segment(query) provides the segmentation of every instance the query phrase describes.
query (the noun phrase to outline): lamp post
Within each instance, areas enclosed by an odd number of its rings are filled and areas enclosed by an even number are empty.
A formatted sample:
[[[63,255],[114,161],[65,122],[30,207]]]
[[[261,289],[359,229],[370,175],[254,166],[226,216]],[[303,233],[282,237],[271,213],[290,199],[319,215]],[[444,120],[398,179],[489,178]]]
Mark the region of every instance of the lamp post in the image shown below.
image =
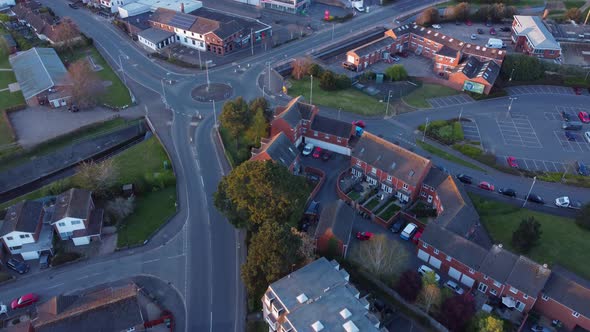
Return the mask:
[[[268,65],[267,71],[268,69],[268,88],[269,92],[273,91],[271,89],[271,74],[270,63],[271,65],[270,61],[268,62],[267,63],[267,67]]]
[[[168,105],[166,96],[165,91],[164,82],[164,78],[161,78],[161,83],[162,93],[163,101],[165,105],[165,108],[168,109]]]
[[[334,33],[335,23],[333,23],[332,26],[332,38],[330,39],[334,40]]]
[[[426,141],[425,140],[425,137],[427,129],[429,123],[429,119],[430,118],[426,117],[426,122],[423,134],[422,142]]]
[[[386,118],[388,115],[388,109],[390,104],[390,100],[392,92],[392,90],[389,90],[387,100],[387,102],[385,116]]]
[[[123,78],[125,86],[126,85],[127,85],[124,69],[122,65],[122,59],[120,58],[124,57],[127,60],[129,60],[129,58],[128,56],[123,54],[119,54],[118,59],[119,57],[119,63]]]
[[[507,113],[507,117],[510,113],[513,101],[517,99],[517,97],[509,97],[510,101],[510,102],[508,106]]]
[[[458,119],[459,123],[460,123],[462,115],[463,109],[463,107],[461,107]]]
[[[213,105],[213,109],[214,121],[214,128],[217,128],[218,126],[216,116],[216,111],[215,102],[216,101],[212,100],[211,101]]]
[[[314,105],[313,104],[312,100],[313,94],[313,75],[310,75],[311,80],[310,83],[310,104]]]
[[[509,80],[509,82],[512,81],[513,77],[513,74],[515,70],[515,68],[513,68],[510,75]]]
[[[210,86],[210,82],[208,69],[208,65],[210,60],[208,60],[205,62],[206,66],[206,72],[207,88],[207,93],[209,90]]]
[[[531,193],[536,181],[536,175],[533,179],[532,185],[531,186],[525,198],[525,200],[522,206],[522,208],[524,208],[528,200],[529,196]]]

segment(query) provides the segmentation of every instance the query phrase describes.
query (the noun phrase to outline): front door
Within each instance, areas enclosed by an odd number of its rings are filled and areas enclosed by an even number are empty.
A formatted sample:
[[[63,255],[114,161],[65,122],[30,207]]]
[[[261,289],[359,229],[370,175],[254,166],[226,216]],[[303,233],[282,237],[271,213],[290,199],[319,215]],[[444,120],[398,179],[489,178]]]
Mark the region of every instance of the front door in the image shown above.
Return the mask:
[[[526,305],[523,303],[519,301],[516,301],[516,309],[521,312],[523,311]]]

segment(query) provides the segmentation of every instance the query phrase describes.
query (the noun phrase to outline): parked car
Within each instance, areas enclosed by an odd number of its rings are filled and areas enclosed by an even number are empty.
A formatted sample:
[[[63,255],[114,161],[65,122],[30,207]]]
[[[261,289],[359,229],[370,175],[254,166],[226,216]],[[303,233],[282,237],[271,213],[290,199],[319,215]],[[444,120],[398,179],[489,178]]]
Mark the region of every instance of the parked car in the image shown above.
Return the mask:
[[[578,87],[573,87],[574,93],[577,95],[581,95],[582,93],[582,88]]]
[[[477,31],[478,34],[484,34],[484,30],[480,28],[478,28]]]
[[[486,21],[485,26],[488,27],[492,27],[492,22],[490,21]]]
[[[578,161],[577,164],[578,174],[584,176],[589,176],[590,174],[590,172],[587,167],[583,162]]]
[[[321,156],[321,159],[324,161],[328,161],[331,157],[331,156],[330,152],[329,152],[325,150],[324,150]]]
[[[50,263],[51,257],[49,252],[45,252],[40,255],[39,262],[40,269],[45,269],[49,267]]]
[[[408,240],[412,238],[416,231],[417,232],[418,231],[418,227],[417,225],[413,223],[410,223],[406,225],[400,234],[400,237],[405,240]]]
[[[583,127],[583,123],[578,121],[567,121],[563,123],[562,124],[562,129],[565,130],[581,130]]]
[[[570,114],[564,111],[563,112],[562,110],[561,115],[564,121],[570,121],[571,119],[571,118]]]
[[[405,221],[401,218],[391,226],[390,230],[394,233],[399,233],[406,225]]]
[[[518,164],[515,157],[511,156],[508,156],[507,158],[507,162],[509,166],[514,168],[518,168]]]
[[[429,267],[425,265],[421,265],[418,269],[418,273],[422,276],[424,276],[426,273],[433,272],[435,276],[435,280],[438,282],[440,280],[440,276],[436,273],[435,274],[434,270]]]
[[[477,35],[475,34],[471,34],[470,39],[472,40],[476,40],[477,39]]]
[[[319,159],[323,150],[319,147],[315,147],[314,151],[313,149],[312,157],[316,159]]]
[[[531,331],[536,332],[550,332],[551,330],[541,325],[536,324],[531,327]]]
[[[588,131],[584,133],[584,137],[587,142],[590,143],[590,131]]]
[[[502,27],[501,26],[500,31],[505,32],[510,32],[511,30],[511,28],[509,27]]]
[[[369,240],[373,237],[373,233],[369,232],[357,232],[356,237],[358,239],[362,241]]]
[[[536,194],[532,193],[530,193],[527,198],[525,195],[525,197],[528,201],[540,204],[545,204],[545,203],[542,197]]]
[[[467,26],[472,26],[473,24],[471,20],[467,20],[466,23]]]
[[[456,21],[455,24],[458,26],[462,24],[460,21]]]
[[[72,3],[68,3],[68,6],[73,9],[77,9],[79,8],[76,4]]]
[[[414,235],[412,238],[412,242],[417,245],[422,235],[423,231],[424,230],[418,230]]]
[[[433,24],[432,27],[432,28],[437,29],[441,29],[441,25],[437,24]]]
[[[303,155],[305,156],[309,156],[312,152],[314,149],[314,145],[310,143],[307,143],[304,148],[302,152]]]
[[[495,190],[494,185],[489,183],[490,182],[483,181],[479,183],[478,187],[485,190],[489,191],[493,191]]]
[[[503,195],[512,197],[516,197],[517,195],[516,191],[514,189],[508,188],[500,188],[498,192]]]
[[[16,299],[14,299],[11,303],[11,309],[17,309],[26,307],[35,303],[38,302],[39,298],[38,295],[37,295],[33,293],[29,293],[22,296]]]
[[[445,287],[452,290],[455,293],[459,295],[460,295],[464,294],[464,290],[455,282],[451,280],[449,280],[444,284],[444,288]]]
[[[348,70],[353,71],[357,71],[357,66],[355,64],[347,62],[343,62],[342,65],[342,67]]]
[[[580,111],[578,114],[578,116],[581,122],[586,123],[590,123],[590,117],[588,113],[584,111]]]
[[[456,177],[460,182],[467,184],[471,184],[473,183],[473,179],[471,177],[464,174],[457,174]]]
[[[555,200],[555,205],[559,207],[565,208],[576,209],[581,209],[582,205],[583,204],[579,201],[572,200],[567,196],[562,196],[564,197],[560,197]]]
[[[496,30],[492,27],[489,31],[490,35],[495,35],[497,34]]]
[[[401,60],[398,56],[392,55],[390,55],[390,58],[393,60],[391,61],[398,62]]]
[[[29,270],[29,265],[22,261],[18,260],[14,258],[10,258],[6,263],[6,266],[11,269],[20,274],[24,274],[28,272]]]
[[[568,141],[576,141],[576,137],[577,137],[575,134],[570,131],[565,131],[565,136]]]
[[[353,125],[358,127],[365,128],[366,125],[365,124],[363,120],[356,120],[352,122]]]
[[[406,58],[410,55],[409,54],[407,51],[403,51],[396,54],[400,56],[402,56],[400,57]]]

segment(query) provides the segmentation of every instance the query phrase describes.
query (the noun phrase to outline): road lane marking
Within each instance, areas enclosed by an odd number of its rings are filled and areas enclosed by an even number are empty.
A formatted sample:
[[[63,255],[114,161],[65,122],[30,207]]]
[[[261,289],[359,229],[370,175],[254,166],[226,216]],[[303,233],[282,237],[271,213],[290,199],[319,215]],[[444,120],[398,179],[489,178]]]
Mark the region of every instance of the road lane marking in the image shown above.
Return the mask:
[[[206,187],[204,185],[204,181],[202,175],[200,175],[200,181],[203,188]]]
[[[161,260],[161,258],[157,258],[157,259],[148,260],[143,262],[144,264],[156,262]]]
[[[51,285],[53,286],[48,286],[47,289],[51,289],[60,287],[61,286],[65,284],[63,283],[60,283],[56,284]]]

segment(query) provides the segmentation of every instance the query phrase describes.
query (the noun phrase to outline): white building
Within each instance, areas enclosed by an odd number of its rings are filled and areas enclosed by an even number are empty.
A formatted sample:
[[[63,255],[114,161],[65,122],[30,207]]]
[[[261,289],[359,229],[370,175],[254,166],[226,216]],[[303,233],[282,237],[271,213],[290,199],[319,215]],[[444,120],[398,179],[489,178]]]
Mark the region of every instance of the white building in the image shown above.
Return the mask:
[[[21,255],[24,260],[38,259],[42,251],[52,251],[52,231],[51,227],[46,219],[45,211],[42,203],[33,201],[22,201],[8,208],[4,219],[1,223],[0,230],[0,236],[5,246],[12,255]]]
[[[129,16],[132,16],[151,11],[153,12],[158,8],[164,8],[176,11],[189,13],[202,7],[201,1],[195,0],[123,0],[124,3],[119,5],[112,4],[117,7],[110,7],[111,11],[114,12],[118,11],[121,18],[125,18]],[[113,2],[120,2],[119,1],[110,1]]]
[[[156,52],[161,49],[175,42],[176,38],[174,33],[169,31],[154,28],[150,28],[143,31],[138,34],[138,41],[147,48],[152,51]]]
[[[100,238],[102,225],[103,209],[95,209],[92,197],[91,192],[86,190],[73,188],[58,196],[54,208],[51,223],[62,240],[67,240],[71,239],[76,246],[81,245],[89,244],[92,238]]]
[[[4,9],[15,5],[15,0],[0,0],[0,9]]]

